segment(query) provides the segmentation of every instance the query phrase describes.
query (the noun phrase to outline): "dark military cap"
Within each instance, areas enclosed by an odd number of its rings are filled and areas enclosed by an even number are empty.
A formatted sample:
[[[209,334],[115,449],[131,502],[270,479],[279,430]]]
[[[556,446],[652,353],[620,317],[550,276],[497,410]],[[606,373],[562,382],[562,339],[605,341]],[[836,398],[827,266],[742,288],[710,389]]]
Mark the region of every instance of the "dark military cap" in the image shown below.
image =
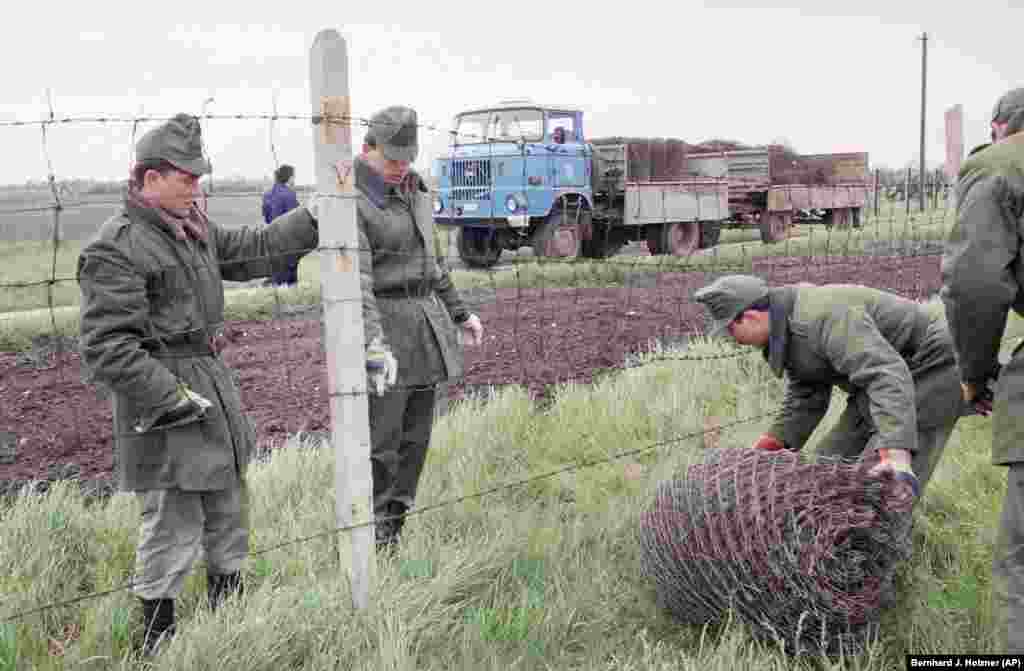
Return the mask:
[[[140,162],[150,160],[166,160],[178,169],[197,176],[211,173],[212,169],[210,163],[203,155],[200,125],[196,117],[182,113],[176,115],[170,120],[144,134],[136,143],[136,161]]]
[[[694,295],[695,300],[705,306],[715,322],[707,335],[712,336],[720,336],[741,313],[766,296],[768,292],[767,284],[761,278],[745,275],[730,275],[720,278],[709,285],[697,291]]]
[[[371,140],[379,148],[386,159],[414,162],[418,154],[417,129],[418,129],[417,114],[412,108],[401,106],[392,106],[380,111],[373,116],[370,121],[370,127],[366,134],[366,140]]]
[[[1007,122],[1014,111],[1024,108],[1024,87],[1020,87],[1011,90],[1004,94],[995,104],[992,112],[991,121],[996,122],[1003,123]]]

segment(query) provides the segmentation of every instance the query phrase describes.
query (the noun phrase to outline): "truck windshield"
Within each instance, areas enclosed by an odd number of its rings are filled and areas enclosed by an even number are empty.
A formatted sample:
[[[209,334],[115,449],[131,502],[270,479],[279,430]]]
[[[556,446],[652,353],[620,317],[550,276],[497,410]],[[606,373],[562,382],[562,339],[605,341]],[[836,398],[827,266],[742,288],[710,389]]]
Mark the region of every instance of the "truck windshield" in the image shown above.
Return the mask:
[[[497,110],[467,114],[457,117],[456,126],[456,143],[461,144],[485,143],[488,138],[499,141],[514,141],[523,138],[528,141],[540,141],[543,137],[543,113],[538,109],[512,109],[510,110]]]

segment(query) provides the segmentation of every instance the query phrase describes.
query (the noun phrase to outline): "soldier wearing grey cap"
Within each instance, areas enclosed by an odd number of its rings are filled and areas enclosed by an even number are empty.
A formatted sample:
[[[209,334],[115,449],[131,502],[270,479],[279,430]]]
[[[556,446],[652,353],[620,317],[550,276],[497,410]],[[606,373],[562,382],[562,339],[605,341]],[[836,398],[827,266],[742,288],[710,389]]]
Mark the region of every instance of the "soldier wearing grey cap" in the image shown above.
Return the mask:
[[[467,310],[449,276],[446,263],[435,253],[432,202],[427,184],[409,167],[418,155],[418,124],[415,110],[393,105],[372,116],[361,154],[355,162],[355,184],[359,197],[357,201],[365,338],[373,349],[397,360],[399,370],[393,387],[369,398],[374,506],[378,549],[391,550],[399,538],[405,513],[413,504],[430,441],[435,405],[437,384],[463,376],[463,355],[458,336],[459,330],[474,344],[482,340],[482,328],[479,318]]]
[[[175,601],[200,550],[205,553],[209,606],[214,609],[224,597],[242,589],[241,567],[248,551],[248,497],[244,475],[255,443],[254,427],[243,413],[239,391],[220,353],[224,320],[223,280],[244,281],[272,275],[319,244],[314,212],[299,207],[269,224],[229,229],[219,227],[194,205],[199,178],[212,169],[203,152],[200,124],[196,118],[180,114],[143,135],[138,141],[130,188],[123,210],[103,224],[78,258],[78,280],[81,292],[80,333],[82,364],[93,380],[112,389],[117,475],[121,490],[137,492],[141,513],[133,591],[142,600],[144,632],[140,648],[150,656],[163,638],[175,632]]]
[[[961,402],[952,346],[944,319],[930,314],[922,305],[891,293],[859,285],[820,285],[802,284],[770,288],[758,276],[732,275],[720,278],[694,295],[715,320],[711,335],[727,334],[740,344],[760,348],[774,375],[787,380],[782,409],[770,429],[759,437],[753,447],[771,451],[783,449],[800,450],[826,414],[835,386],[849,393],[847,404],[836,425],[821,439],[817,451],[820,456],[872,461],[871,475],[891,474],[898,485],[892,489],[896,506],[908,506],[923,493],[956,422],[966,409]]]
[[[1006,492],[993,564],[993,604],[1001,653],[1024,653],[1024,350],[1016,346],[1008,362],[1000,363],[999,354],[1010,310],[1024,317],[1024,244],[1020,233],[1024,228],[1024,87],[1009,90],[995,104],[991,118],[992,144],[968,158],[960,168],[957,185],[957,209],[941,265],[943,286],[941,291],[957,355],[964,399],[984,414],[992,414],[993,434],[991,451],[993,464],[1008,467]]]

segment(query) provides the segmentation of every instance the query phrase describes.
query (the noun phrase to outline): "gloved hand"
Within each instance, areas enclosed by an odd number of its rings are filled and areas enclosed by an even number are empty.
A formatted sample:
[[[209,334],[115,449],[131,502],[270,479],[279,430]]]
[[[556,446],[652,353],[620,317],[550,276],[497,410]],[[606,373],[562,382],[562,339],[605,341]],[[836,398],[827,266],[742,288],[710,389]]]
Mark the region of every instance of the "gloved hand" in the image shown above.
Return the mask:
[[[771,434],[765,433],[760,436],[754,443],[752,446],[753,449],[759,449],[767,451],[779,451],[785,449],[785,444],[775,436]]]
[[[374,339],[367,348],[366,359],[366,366],[368,378],[368,386],[376,395],[381,396],[390,386],[395,384],[397,377],[397,361],[389,349],[381,343],[379,339]]]
[[[978,386],[972,383],[961,383],[961,387],[964,401],[973,407],[978,414],[984,416],[989,416],[992,411],[994,395],[991,389],[987,385],[979,389]]]
[[[878,449],[879,461],[867,474],[873,477],[883,477],[887,474],[891,476],[896,484],[891,502],[896,509],[909,509],[920,495],[920,483],[912,468],[910,451],[901,449]]]
[[[483,327],[479,318],[476,314],[471,314],[465,321],[460,324],[464,334],[468,339],[469,344],[474,345],[482,344]]]
[[[178,397],[176,402],[171,408],[155,418],[148,419],[140,419],[133,428],[138,433],[142,433],[152,430],[164,430],[196,421],[204,417],[206,412],[213,404],[207,399],[192,390],[182,381],[178,381],[177,387]]]
[[[314,193],[305,201],[304,206],[310,216],[317,224],[317,228],[319,227],[319,223],[324,209],[324,204],[329,197],[318,193]]]
[[[982,384],[962,382],[961,385],[963,400],[974,408],[979,415],[988,416],[991,414],[994,400],[994,393],[990,385],[990,381],[997,379],[1001,371],[1001,365],[997,363],[995,371],[991,375],[991,377]]]

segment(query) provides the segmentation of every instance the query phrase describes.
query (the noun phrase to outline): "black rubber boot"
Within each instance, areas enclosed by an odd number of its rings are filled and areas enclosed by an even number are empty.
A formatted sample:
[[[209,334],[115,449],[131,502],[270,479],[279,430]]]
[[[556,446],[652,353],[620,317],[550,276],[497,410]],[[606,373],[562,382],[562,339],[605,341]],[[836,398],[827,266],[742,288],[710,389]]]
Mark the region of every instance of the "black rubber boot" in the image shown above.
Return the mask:
[[[208,574],[207,581],[208,602],[211,610],[216,610],[218,606],[222,603],[224,599],[233,594],[242,595],[244,591],[242,580],[242,575],[240,571],[236,571],[228,574],[216,574],[212,573]]]
[[[399,542],[401,531],[405,521],[405,517],[400,517],[393,519],[387,519],[376,523],[376,534],[375,532],[377,550],[390,552],[394,550]],[[403,503],[396,501],[392,501],[388,503],[384,516],[391,516],[404,515],[407,509]]]
[[[159,646],[175,635],[175,618],[174,599],[160,599],[148,600],[142,599],[143,613],[143,630],[140,648],[142,653],[146,658],[155,655]]]

